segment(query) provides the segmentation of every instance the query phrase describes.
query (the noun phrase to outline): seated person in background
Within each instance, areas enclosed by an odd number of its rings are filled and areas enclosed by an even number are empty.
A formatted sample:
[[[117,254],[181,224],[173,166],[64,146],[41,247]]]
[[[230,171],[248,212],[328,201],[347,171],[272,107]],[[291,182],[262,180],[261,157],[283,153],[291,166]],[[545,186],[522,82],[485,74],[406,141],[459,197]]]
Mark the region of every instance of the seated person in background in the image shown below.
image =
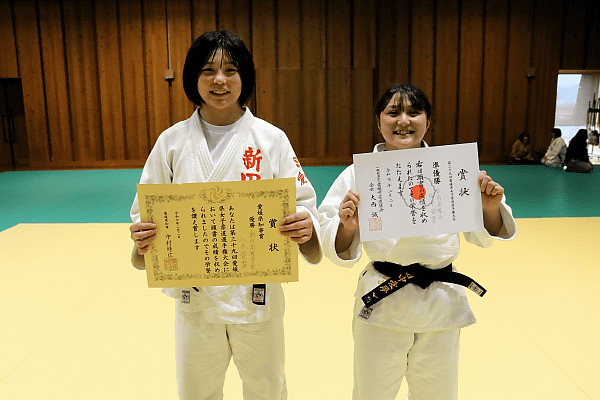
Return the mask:
[[[530,164],[535,162],[535,158],[531,151],[529,141],[530,143],[530,137],[527,132],[523,132],[514,143],[511,150],[510,157],[510,162],[514,164]]]
[[[588,133],[588,144],[593,145],[591,146],[598,145],[599,145],[599,134],[597,130],[594,130]]]
[[[580,129],[570,141],[566,152],[565,161],[566,172],[574,172],[587,173],[592,172],[593,166],[589,159],[587,148],[587,142],[588,134],[586,129]]]
[[[542,158],[541,163],[549,167],[559,167],[563,165],[567,147],[565,142],[562,136],[561,130],[557,128],[552,129],[553,138],[545,154]]]

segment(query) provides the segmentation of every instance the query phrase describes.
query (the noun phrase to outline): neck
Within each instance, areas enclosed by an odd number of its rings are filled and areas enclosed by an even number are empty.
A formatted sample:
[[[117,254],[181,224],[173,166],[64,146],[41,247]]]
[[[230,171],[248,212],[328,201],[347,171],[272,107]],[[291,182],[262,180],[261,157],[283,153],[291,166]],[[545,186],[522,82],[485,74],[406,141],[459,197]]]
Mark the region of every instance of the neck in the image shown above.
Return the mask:
[[[220,110],[210,109],[206,107],[201,108],[199,112],[202,119],[209,124],[219,126],[223,126],[230,125],[234,123],[244,115],[245,111],[242,107],[237,106],[231,109]]]

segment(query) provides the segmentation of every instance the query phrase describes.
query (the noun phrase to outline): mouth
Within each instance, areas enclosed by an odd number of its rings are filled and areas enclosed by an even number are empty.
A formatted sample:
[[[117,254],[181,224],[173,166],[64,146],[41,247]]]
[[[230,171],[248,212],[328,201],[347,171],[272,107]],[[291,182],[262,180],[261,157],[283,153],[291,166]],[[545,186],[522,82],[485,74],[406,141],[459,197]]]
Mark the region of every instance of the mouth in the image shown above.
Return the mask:
[[[396,130],[393,132],[395,136],[396,135],[404,136],[412,134],[413,132],[409,130]]]
[[[211,94],[218,95],[224,95],[229,93],[229,91],[225,90],[214,90],[210,92]]]

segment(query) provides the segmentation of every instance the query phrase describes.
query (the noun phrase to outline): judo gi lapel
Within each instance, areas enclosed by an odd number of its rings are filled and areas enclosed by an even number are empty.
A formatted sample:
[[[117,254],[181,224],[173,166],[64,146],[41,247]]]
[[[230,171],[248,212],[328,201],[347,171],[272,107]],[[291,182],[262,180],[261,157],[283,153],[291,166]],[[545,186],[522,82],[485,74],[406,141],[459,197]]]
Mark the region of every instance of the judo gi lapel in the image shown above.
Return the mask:
[[[230,181],[239,179],[232,179],[231,173],[236,170],[235,165],[240,162],[246,137],[249,133],[254,116],[247,107],[245,113],[242,117],[242,120],[236,132],[232,137],[216,164],[213,163],[199,117],[195,118],[195,126],[201,133],[199,143],[196,144],[195,149],[202,171],[203,176],[207,182]]]

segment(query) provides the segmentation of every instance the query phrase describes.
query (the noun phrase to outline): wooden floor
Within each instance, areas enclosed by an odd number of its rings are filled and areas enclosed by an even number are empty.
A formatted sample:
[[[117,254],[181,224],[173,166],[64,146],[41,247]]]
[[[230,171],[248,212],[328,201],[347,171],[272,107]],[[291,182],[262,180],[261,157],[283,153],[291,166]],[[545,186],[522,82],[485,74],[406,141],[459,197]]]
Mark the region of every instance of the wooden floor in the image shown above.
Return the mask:
[[[130,248],[127,223],[91,223],[87,224],[20,224],[0,232],[0,400],[124,399],[176,400],[173,322],[175,301],[146,286],[145,274],[132,268],[128,263]],[[600,328],[600,266],[599,255],[600,217],[517,219],[519,234],[512,242],[496,242],[490,249],[480,249],[465,242],[456,264],[459,270],[472,276],[489,290],[483,298],[467,294],[479,322],[461,331],[460,400],[600,399],[600,345],[598,339]],[[357,276],[366,260],[352,269],[343,269],[325,261],[315,267],[300,261],[300,282],[284,284],[286,296],[285,316],[289,400],[325,400],[350,399],[352,383],[352,350],[351,325],[353,297]],[[242,399],[240,380],[232,363],[226,382],[225,400]],[[397,399],[406,399],[406,389],[403,385]]]

